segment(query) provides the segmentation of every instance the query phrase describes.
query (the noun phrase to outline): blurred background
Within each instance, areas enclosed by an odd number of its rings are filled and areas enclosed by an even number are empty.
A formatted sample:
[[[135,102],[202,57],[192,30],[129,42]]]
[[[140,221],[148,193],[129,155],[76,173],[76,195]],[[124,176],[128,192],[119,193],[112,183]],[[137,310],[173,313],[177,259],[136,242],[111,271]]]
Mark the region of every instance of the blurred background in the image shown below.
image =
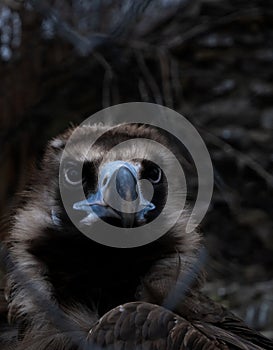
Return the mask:
[[[71,125],[76,125],[95,112],[110,105],[132,101],[146,101],[165,105],[176,110],[188,118],[201,134],[211,154],[215,172],[215,190],[209,211],[201,226],[209,255],[207,260],[208,282],[204,289],[207,294],[232,309],[251,326],[260,330],[266,335],[273,338],[273,91],[273,1],[258,0],[70,0],[0,0],[0,214],[8,222],[12,206],[16,205],[15,194],[24,188],[31,166],[39,161],[47,141]]]

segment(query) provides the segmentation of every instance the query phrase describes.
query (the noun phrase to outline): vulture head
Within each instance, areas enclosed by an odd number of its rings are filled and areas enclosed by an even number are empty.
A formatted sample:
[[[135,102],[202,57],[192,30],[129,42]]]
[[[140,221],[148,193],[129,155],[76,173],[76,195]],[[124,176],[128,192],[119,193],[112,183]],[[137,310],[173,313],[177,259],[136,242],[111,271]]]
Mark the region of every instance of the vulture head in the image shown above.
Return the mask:
[[[136,246],[151,242],[168,232],[172,239],[177,236],[191,242],[185,243],[185,247],[193,251],[197,247],[193,240],[199,241],[198,235],[194,233],[188,235],[184,234],[185,228],[188,218],[187,210],[182,210],[185,199],[185,189],[184,178],[179,177],[177,168],[182,157],[179,151],[178,142],[174,142],[167,133],[150,126],[138,124],[123,124],[111,128],[99,125],[79,127],[75,129],[71,129],[49,143],[39,174],[35,176],[31,193],[32,199],[28,204],[33,207],[34,201],[38,202],[35,207],[43,205],[43,213],[50,217],[50,226],[59,231],[75,234],[82,232],[86,233],[89,238],[99,241],[104,227],[108,227],[107,235],[112,235],[113,246],[115,246],[115,233],[109,233],[115,227],[119,228],[121,232],[128,233],[133,242],[132,246]],[[147,236],[143,244],[138,236],[138,231],[129,229],[143,227]],[[152,222],[154,226],[146,226]],[[102,227],[102,223],[109,224]]]
[[[168,191],[168,184],[163,170],[158,163],[168,163],[168,159],[164,153],[159,154],[156,142],[166,143],[167,140],[154,129],[141,125],[120,125],[108,131],[103,126],[83,127],[75,129],[70,142],[66,146],[66,139],[71,137],[70,132],[51,142],[46,157],[46,163],[54,164],[52,178],[59,179],[59,184],[51,185],[56,193],[56,208],[51,208],[53,222],[57,225],[69,225],[63,205],[63,198],[58,197],[59,192],[58,185],[63,189],[67,203],[66,207],[80,226],[92,226],[101,219],[111,225],[123,228],[128,228],[142,226],[154,220],[161,212],[165,205]],[[136,142],[144,138],[151,141],[148,145],[140,145]],[[104,134],[90,146],[92,138],[95,138],[98,132]],[[62,156],[60,169],[60,156]]]

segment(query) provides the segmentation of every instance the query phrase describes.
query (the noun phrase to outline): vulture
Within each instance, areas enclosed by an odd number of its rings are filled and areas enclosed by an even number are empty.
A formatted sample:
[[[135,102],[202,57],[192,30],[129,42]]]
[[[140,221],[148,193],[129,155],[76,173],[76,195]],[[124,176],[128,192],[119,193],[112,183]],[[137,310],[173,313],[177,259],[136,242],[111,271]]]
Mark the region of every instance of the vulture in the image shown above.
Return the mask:
[[[201,291],[205,278],[202,261],[203,251],[203,240],[198,230],[187,232],[186,227],[189,216],[187,207],[166,232],[150,242],[129,247],[111,246],[92,238],[92,232],[99,238],[98,221],[133,235],[138,232],[131,229],[148,226],[163,213],[168,194],[168,180],[162,167],[152,160],[167,157],[154,146],[142,147],[125,141],[140,139],[147,139],[164,145],[182,159],[177,141],[161,129],[145,124],[125,123],[111,127],[99,124],[78,127],[76,135],[70,143],[69,151],[65,151],[74,129],[72,128],[49,142],[41,162],[33,174],[20,199],[11,221],[11,228],[1,244],[1,252],[5,270],[5,287],[0,296],[0,350],[35,350],[149,350],[222,349],[246,350],[273,349],[273,342],[249,327],[230,311],[206,297]],[[138,211],[132,212],[111,207],[111,186],[115,186],[116,190],[125,202],[138,201]],[[171,210],[164,216],[164,222],[172,221],[172,214],[181,210],[179,201],[173,201]],[[145,191],[139,184],[149,182],[152,192],[146,199]],[[62,186],[68,194],[65,207],[61,192]],[[172,167],[170,159],[161,159],[167,167]],[[113,148],[124,142],[126,146],[122,149]],[[81,228],[88,228],[89,236],[83,233]],[[95,138],[95,142],[90,146],[90,140]],[[73,221],[67,209],[73,214]],[[82,193],[77,190],[82,187]]]

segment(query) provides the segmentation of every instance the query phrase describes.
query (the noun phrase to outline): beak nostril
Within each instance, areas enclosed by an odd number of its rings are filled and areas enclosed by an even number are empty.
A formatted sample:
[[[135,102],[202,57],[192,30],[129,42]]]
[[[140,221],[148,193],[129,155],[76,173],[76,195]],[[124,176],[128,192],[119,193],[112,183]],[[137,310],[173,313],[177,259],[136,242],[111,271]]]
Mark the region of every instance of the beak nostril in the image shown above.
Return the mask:
[[[108,178],[107,176],[103,179],[102,184],[102,186],[105,186],[107,182]]]

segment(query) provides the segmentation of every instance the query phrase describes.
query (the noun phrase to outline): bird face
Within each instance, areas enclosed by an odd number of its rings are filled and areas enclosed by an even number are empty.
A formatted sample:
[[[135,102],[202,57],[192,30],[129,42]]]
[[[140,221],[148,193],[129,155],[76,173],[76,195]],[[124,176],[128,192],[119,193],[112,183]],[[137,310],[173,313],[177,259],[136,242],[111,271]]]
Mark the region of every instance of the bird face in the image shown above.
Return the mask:
[[[157,135],[155,130],[144,129],[138,126],[128,129],[123,125],[105,133],[90,149],[90,133],[95,133],[97,128],[82,128],[77,137],[63,156],[60,177],[61,186],[65,187],[70,209],[77,218],[79,226],[90,226],[100,220],[115,226],[126,228],[142,226],[154,220],[162,211],[166,202],[168,187],[165,174],[160,165],[164,158],[164,154],[157,154],[156,145],[150,144],[146,147],[138,147],[134,142],[129,145],[125,142],[144,135],[151,140],[155,140]],[[118,149],[111,150],[118,144]]]
[[[152,201],[147,199],[145,195],[145,191],[138,180],[142,178],[139,172],[142,163],[138,162],[134,163],[120,160],[116,160],[102,165],[98,175],[97,191],[90,193],[86,200],[74,203],[73,209],[83,211],[87,213],[87,217],[82,220],[86,223],[96,220],[96,216],[109,223],[116,223],[118,226],[129,227],[137,226],[147,222],[156,208]],[[155,165],[150,171],[153,183],[159,183],[161,179],[161,170]]]
[[[75,168],[71,167],[65,171],[65,180],[68,186],[83,186],[86,198],[78,201],[74,193],[75,200],[72,204],[73,209],[80,212],[83,217],[80,221],[81,225],[90,225],[100,219],[110,224],[121,227],[133,227],[142,225],[154,219],[159,213],[161,208],[164,204],[164,199],[165,195],[164,176],[161,169],[157,165],[147,161],[139,160],[128,161],[119,159],[120,160],[108,161],[100,165],[97,169],[89,162],[85,163],[82,174]],[[158,202],[156,198],[160,197],[161,193],[162,203]],[[74,192],[74,187],[70,189]],[[96,173],[91,174],[92,171]],[[96,179],[94,184],[94,178]]]

